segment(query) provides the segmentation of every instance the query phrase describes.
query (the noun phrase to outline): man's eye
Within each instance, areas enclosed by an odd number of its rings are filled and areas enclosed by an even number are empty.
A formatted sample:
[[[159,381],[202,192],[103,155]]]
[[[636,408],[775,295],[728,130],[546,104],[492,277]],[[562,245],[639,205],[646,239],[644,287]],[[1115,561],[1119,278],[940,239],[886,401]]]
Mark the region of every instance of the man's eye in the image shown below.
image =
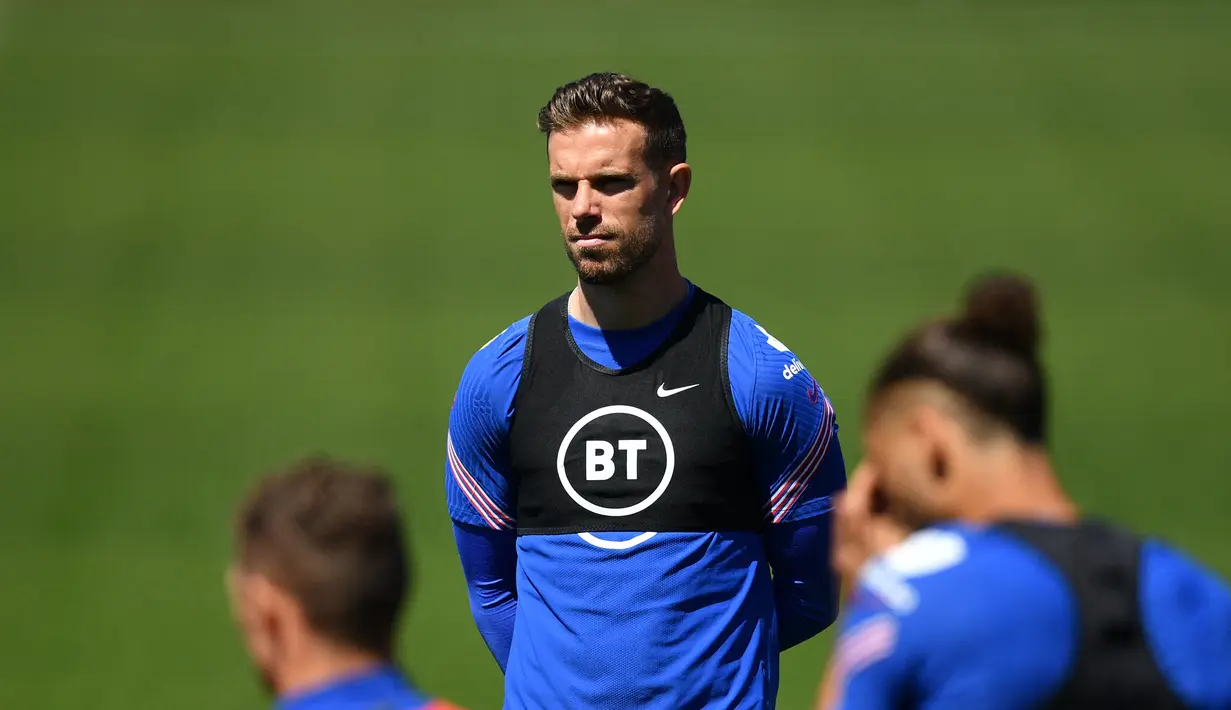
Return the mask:
[[[608,195],[615,194],[630,189],[634,183],[628,178],[615,177],[610,178],[600,178],[593,183],[596,190]]]

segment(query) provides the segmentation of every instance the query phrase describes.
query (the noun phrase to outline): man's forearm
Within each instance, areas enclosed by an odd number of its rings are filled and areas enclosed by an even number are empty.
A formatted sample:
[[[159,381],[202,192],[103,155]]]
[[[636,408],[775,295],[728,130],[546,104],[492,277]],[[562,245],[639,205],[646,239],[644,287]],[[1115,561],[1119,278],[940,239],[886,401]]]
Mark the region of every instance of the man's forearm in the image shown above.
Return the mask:
[[[775,585],[775,599],[779,628],[779,643],[782,651],[806,641],[832,625],[836,617],[836,604],[833,599],[834,594],[825,588],[835,586],[831,580],[826,580],[820,585],[796,586],[793,581]]]
[[[472,591],[470,598],[472,615],[480,634],[503,673],[506,669],[511,648],[517,605],[516,597],[512,597],[502,603],[484,606],[482,601]]]
[[[806,641],[830,626],[836,618],[838,607],[838,583],[829,565],[829,527],[827,516],[820,516],[795,523],[774,525],[766,535],[766,543],[774,576],[775,598],[780,649],[784,650]]]
[[[516,583],[516,532],[509,530],[492,530],[454,522],[454,535],[464,575],[466,579],[471,612],[480,633],[502,671],[506,668],[511,647],[517,606]]]

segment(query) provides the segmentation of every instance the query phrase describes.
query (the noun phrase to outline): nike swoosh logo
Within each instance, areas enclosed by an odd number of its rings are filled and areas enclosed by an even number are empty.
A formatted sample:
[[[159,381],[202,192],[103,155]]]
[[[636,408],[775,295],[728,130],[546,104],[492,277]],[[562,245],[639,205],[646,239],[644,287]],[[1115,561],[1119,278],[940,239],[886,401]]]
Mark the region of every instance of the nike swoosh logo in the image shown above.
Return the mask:
[[[699,383],[677,388],[669,389],[665,389],[665,383],[660,385],[657,391],[657,395],[661,398],[669,397],[673,395],[699,386]]]

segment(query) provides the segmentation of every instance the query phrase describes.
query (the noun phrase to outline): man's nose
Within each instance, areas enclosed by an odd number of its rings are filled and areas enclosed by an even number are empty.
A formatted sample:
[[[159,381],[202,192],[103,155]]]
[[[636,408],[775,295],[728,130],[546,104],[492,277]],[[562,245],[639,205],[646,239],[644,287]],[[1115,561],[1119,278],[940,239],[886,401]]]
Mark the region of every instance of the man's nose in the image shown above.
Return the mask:
[[[572,217],[576,220],[598,217],[599,213],[599,202],[597,193],[587,181],[581,181],[578,186],[576,194],[572,203]]]

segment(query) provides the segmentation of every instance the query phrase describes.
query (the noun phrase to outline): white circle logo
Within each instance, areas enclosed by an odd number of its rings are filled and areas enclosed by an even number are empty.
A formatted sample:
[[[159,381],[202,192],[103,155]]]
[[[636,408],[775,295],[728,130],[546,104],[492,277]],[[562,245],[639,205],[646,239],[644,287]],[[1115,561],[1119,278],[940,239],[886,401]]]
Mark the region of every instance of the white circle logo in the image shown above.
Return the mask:
[[[589,413],[574,424],[566,434],[560,446],[557,459],[557,470],[562,486],[571,499],[587,511],[607,517],[622,517],[636,514],[646,509],[657,501],[667,489],[672,479],[675,460],[673,445],[665,427],[653,416],[641,409],[625,405],[612,405],[601,408]],[[582,428],[598,419],[612,415],[626,415],[635,417],[651,426],[662,440],[665,454],[665,466],[661,480],[648,497],[636,504],[624,507],[607,507],[594,504],[579,494],[570,481],[565,468],[566,456],[570,445]],[[631,447],[630,456],[634,456],[639,447]],[[630,478],[636,474],[630,473]]]

